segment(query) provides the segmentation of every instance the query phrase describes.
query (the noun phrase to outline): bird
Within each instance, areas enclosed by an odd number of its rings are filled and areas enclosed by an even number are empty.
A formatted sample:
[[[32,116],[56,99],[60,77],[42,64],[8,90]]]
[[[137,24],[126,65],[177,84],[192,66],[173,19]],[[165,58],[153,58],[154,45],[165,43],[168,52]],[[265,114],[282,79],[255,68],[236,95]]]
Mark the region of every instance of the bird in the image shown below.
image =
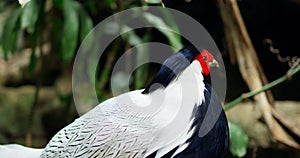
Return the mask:
[[[4,149],[9,150],[5,153],[16,153],[21,152],[29,155],[33,158],[37,157],[44,158],[110,158],[210,158],[224,158],[227,152],[229,144],[229,135],[227,119],[219,98],[209,83],[205,81],[204,76],[209,76],[212,67],[218,67],[219,65],[213,55],[207,50],[189,46],[183,48],[166,59],[157,73],[149,84],[143,89],[134,90],[109,99],[103,102],[62,129],[50,140],[44,149],[36,149],[35,152],[30,152],[34,149],[16,145],[11,145],[12,147],[5,145],[0,146],[0,154],[5,155]]]

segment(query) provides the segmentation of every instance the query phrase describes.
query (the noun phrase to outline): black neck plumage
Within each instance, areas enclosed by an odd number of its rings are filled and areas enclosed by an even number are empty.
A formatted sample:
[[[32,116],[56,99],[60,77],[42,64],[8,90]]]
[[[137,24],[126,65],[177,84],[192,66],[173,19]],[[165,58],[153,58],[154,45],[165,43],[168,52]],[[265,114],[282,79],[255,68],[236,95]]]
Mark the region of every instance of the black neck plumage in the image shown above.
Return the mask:
[[[160,88],[164,88],[166,87],[174,80],[186,69],[199,53],[199,51],[194,47],[187,47],[182,49],[177,53],[167,58],[154,78],[141,94],[147,94],[152,92]]]

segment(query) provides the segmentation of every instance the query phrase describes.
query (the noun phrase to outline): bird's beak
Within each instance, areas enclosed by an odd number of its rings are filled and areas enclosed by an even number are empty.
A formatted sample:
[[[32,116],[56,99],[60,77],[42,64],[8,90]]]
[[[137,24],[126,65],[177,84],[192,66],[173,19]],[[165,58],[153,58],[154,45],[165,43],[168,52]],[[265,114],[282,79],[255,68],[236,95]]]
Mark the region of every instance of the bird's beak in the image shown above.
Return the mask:
[[[213,61],[209,62],[209,67],[219,67],[219,62],[218,64],[217,60],[214,59]]]

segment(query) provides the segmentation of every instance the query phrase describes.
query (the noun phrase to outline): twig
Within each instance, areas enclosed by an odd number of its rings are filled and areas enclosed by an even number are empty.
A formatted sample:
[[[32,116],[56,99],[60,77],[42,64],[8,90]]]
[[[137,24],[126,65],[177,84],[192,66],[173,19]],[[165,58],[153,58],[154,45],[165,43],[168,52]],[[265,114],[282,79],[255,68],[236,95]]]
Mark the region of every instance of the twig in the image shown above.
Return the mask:
[[[297,67],[290,72],[268,84],[264,85],[260,90],[253,91],[246,93],[243,94],[239,97],[235,99],[229,103],[225,105],[224,109],[225,111],[230,109],[234,107],[244,100],[252,97],[260,93],[272,88],[273,87],[280,84],[281,83],[289,79],[294,75],[300,71],[300,65],[297,66]]]
[[[244,43],[247,50],[250,50],[246,53],[250,53],[251,58],[254,63],[255,68],[256,68],[259,75],[258,77],[260,78],[260,83],[261,81],[263,85],[268,84],[268,81],[265,75],[261,65],[258,58],[257,54],[251,40],[247,30],[246,27],[246,26],[242,17],[236,0],[230,0],[230,5],[232,10],[233,16],[235,20],[234,22],[237,24],[239,33],[241,36],[240,41],[241,39]],[[274,98],[271,92],[272,91],[266,91],[265,94],[271,106],[274,106]]]
[[[272,115],[271,109],[273,100],[272,95],[267,96],[268,93],[264,91],[257,91],[258,89],[267,88],[262,85],[270,85],[265,81],[267,81],[261,67],[257,56],[254,48],[252,44],[239,10],[238,5],[236,0],[228,0],[228,2],[225,6],[222,0],[218,0],[220,9],[221,16],[224,23],[225,31],[225,36],[228,36],[228,41],[233,43],[228,45],[233,47],[232,49],[236,55],[238,63],[242,76],[246,82],[249,88],[252,92],[244,95],[234,100],[234,104],[241,102],[247,95],[251,96],[253,92],[258,92],[257,94],[253,94],[257,106],[266,124],[272,133],[275,139],[285,144],[298,149],[300,148],[300,145],[291,138],[288,134],[275,119]]]
[[[280,50],[276,48],[273,47],[273,43],[271,39],[265,39],[264,42],[269,45],[269,49],[272,53],[276,54],[277,58],[280,62],[285,63],[287,62],[290,68],[287,73],[288,76],[300,63],[300,58],[296,56],[290,57],[291,56],[283,57],[280,55]]]
[[[164,9],[165,7],[165,5],[163,1],[161,0],[161,5]]]
[[[218,0],[221,11],[221,15],[225,26],[225,36],[230,36],[227,38],[228,42],[232,42],[233,50],[237,60],[241,74],[248,86],[251,91],[254,91],[261,88],[263,85],[267,84],[262,81],[262,77],[261,72],[259,72],[258,60],[256,54],[255,50],[252,44],[239,10],[236,0],[229,0],[225,6],[221,0]],[[270,108],[270,104],[265,92],[255,96],[254,99],[257,103],[258,107],[261,112],[264,119],[269,128],[273,131],[274,126],[273,124],[274,120],[272,116]]]
[[[42,63],[41,68],[40,75],[37,79],[35,89],[33,101],[29,114],[28,119],[28,124],[26,134],[26,146],[32,146],[32,133],[33,119],[35,115],[35,111],[38,101],[40,89],[42,83],[43,75],[44,77],[44,72],[43,70],[45,66],[45,59],[43,50],[42,45],[42,41],[39,47],[41,61]],[[33,53],[35,53],[35,50],[33,50],[32,54]],[[34,49],[35,49],[36,48],[31,48]]]
[[[280,50],[276,48],[274,48],[273,43],[271,39],[265,39],[264,42],[265,43],[269,45],[269,48],[270,52],[276,54],[277,58],[280,62],[288,62],[290,59],[290,57],[284,57],[286,58],[281,57],[280,52]]]
[[[45,23],[44,14],[44,8],[42,7],[39,10],[39,16],[40,16],[37,21],[35,26],[36,32],[35,31],[32,35],[36,34],[37,37],[30,40],[31,41],[31,45],[32,53],[35,53],[36,45],[38,43],[39,43],[39,47],[41,62],[41,68],[40,73],[37,79],[36,84],[34,96],[32,106],[29,113],[28,120],[28,125],[26,133],[25,140],[27,146],[32,146],[32,131],[33,121],[35,114],[36,106],[37,106],[40,89],[41,84],[44,77],[45,59],[43,47],[43,37],[44,39],[43,32],[43,27]],[[42,2],[41,6],[44,6],[45,1],[42,1]],[[39,37],[38,34],[41,33],[41,34]]]
[[[27,146],[31,147],[32,145],[32,132],[33,118],[35,114],[35,110],[38,100],[39,93],[40,89],[40,83],[42,82],[38,81],[37,82],[37,83],[35,87],[34,99],[29,113],[28,124],[27,130],[26,133],[26,146]]]
[[[255,146],[252,151],[252,158],[256,158],[257,156],[258,148],[259,147]]]

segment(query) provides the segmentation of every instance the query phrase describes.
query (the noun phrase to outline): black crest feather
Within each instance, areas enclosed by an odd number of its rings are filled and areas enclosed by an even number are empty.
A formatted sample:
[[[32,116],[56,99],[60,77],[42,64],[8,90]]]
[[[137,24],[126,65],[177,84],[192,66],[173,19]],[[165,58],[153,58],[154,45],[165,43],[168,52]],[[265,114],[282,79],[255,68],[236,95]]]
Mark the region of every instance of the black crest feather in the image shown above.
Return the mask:
[[[199,51],[194,47],[185,47],[177,52],[177,53],[171,56],[165,60],[159,71],[154,78],[142,93],[147,94],[157,89],[167,87],[170,82],[172,81],[186,69],[199,53]]]

